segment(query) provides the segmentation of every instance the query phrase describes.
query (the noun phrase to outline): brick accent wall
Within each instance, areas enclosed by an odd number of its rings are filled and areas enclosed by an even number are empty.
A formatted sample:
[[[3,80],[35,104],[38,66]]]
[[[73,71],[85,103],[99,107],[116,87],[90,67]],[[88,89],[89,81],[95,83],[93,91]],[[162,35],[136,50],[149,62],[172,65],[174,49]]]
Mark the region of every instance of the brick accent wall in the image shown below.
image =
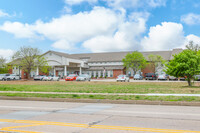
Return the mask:
[[[46,74],[42,72],[39,71],[39,75],[44,75],[48,76],[49,74],[48,73]]]
[[[143,76],[145,76],[145,73],[154,73],[154,70],[150,67],[152,66],[148,65],[143,69],[142,68]]]
[[[23,70],[21,72],[21,79],[28,79],[28,73]]]
[[[119,75],[121,74],[125,74],[125,70],[123,69],[114,69],[113,72],[113,78],[115,78]]]
[[[9,74],[12,74],[13,71],[11,67],[9,70]]]

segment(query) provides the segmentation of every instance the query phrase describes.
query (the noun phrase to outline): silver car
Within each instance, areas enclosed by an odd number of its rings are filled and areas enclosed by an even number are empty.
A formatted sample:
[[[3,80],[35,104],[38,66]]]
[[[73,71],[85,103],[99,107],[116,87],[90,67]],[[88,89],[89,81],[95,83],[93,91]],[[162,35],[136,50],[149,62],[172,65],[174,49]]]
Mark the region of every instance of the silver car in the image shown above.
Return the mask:
[[[178,80],[178,78],[173,76],[169,76],[169,80]]]
[[[116,79],[117,83],[118,81],[125,82],[127,81],[128,83],[130,80],[129,76],[125,75],[119,75]]]
[[[19,76],[15,74],[8,74],[10,75],[6,76],[6,80],[19,80]]]
[[[5,79],[6,81],[6,74],[0,74],[0,80],[4,81]]]
[[[167,80],[167,78],[166,74],[160,74],[162,75],[158,75],[158,80]]]
[[[53,76],[47,76],[43,78],[43,81],[59,81],[61,79],[59,77]]]
[[[195,75],[194,78],[195,80],[200,81],[200,75]]]
[[[134,75],[134,80],[142,80],[143,78],[143,76],[139,74],[135,74],[137,75]]]
[[[34,77],[34,80],[38,80],[42,81],[45,76],[46,78],[46,75],[38,75]]]
[[[89,75],[87,74],[83,74],[79,75],[76,79],[76,81],[90,81],[91,79]]]

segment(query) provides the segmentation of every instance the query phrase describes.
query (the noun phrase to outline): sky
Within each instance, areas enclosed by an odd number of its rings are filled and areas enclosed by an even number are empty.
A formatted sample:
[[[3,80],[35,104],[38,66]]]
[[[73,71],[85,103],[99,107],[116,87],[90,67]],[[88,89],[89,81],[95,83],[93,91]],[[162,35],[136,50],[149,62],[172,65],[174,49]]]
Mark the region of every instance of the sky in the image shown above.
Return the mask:
[[[38,48],[43,52],[50,50],[63,52],[71,54],[76,53],[112,52],[119,51],[158,51],[171,50],[175,48],[184,48],[191,40],[196,44],[200,44],[200,0],[0,0],[0,56],[8,58],[22,46],[28,46]]]

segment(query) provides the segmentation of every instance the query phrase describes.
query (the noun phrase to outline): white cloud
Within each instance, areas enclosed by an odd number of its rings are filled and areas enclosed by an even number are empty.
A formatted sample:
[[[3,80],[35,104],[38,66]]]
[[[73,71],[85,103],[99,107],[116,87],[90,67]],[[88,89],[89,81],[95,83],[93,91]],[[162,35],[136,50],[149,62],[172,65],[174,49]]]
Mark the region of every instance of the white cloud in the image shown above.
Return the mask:
[[[41,21],[37,21],[35,25],[35,30],[39,33],[52,40],[66,40],[69,42],[75,43],[83,41],[97,35],[106,34],[112,33],[115,29],[117,25],[120,21],[120,16],[114,12],[108,9],[106,9],[102,7],[96,7],[90,12],[81,12],[77,14],[73,15],[65,15],[59,18],[53,18],[51,22],[45,23]]]
[[[191,34],[187,36],[186,35],[185,45],[189,44],[190,41],[193,41],[195,45],[196,44],[199,44],[200,46],[200,37],[199,37],[195,35]]]
[[[53,45],[52,43],[52,47],[59,49],[65,50],[69,50],[73,49],[74,46],[71,44],[70,46],[70,43],[65,40],[60,40],[56,41]]]
[[[65,6],[63,10],[63,13],[72,13],[72,11],[71,7],[67,6]]]
[[[164,6],[166,5],[166,0],[147,0],[147,2],[150,7],[155,7],[153,8],[157,7]]]
[[[97,36],[88,40],[83,43],[83,47],[84,47],[91,50],[93,52],[102,52],[113,51],[132,50],[138,50],[141,48],[139,42],[140,38],[141,40],[141,35],[146,29],[145,25],[146,19],[138,17],[137,20],[135,17],[134,21],[127,21],[120,24],[118,26],[117,31],[113,34],[115,35],[105,36],[106,35]]]
[[[199,37],[194,35],[184,36],[183,27],[181,24],[170,22],[164,22],[159,25],[154,26],[149,29],[148,36],[142,37],[146,30],[146,22],[150,14],[147,12],[133,12],[127,17],[126,11],[122,8],[118,11],[102,7],[95,7],[90,11],[84,12],[80,12],[76,14],[66,14],[58,18],[54,18],[48,22],[44,22],[40,20],[37,21],[33,24],[25,24],[18,22],[6,22],[2,25],[0,25],[0,30],[2,30],[14,34],[18,38],[35,38],[39,36],[39,35],[44,37],[55,42],[52,45],[54,48],[68,51],[68,52],[72,51],[78,47],[84,48],[93,52],[117,51],[128,50],[166,50],[181,47],[186,44],[187,40],[199,40]],[[115,0],[121,2],[121,0]]]
[[[190,14],[188,14],[181,16],[181,21],[189,25],[191,25],[200,24],[200,14],[188,13]]]
[[[103,0],[106,1],[108,4],[108,6],[118,9],[121,8],[132,8],[147,7],[153,7],[153,8],[161,6],[165,6],[166,2],[166,0]]]
[[[7,59],[8,60],[10,60],[12,56],[14,53],[14,51],[10,49],[0,49],[0,56],[1,56]]]
[[[175,48],[179,47],[183,47],[185,39],[183,30],[183,26],[180,24],[169,22],[164,22],[160,25],[157,25],[153,27],[151,27],[149,33],[148,32],[148,37],[145,36],[143,40],[141,41],[141,45],[142,45],[144,50],[148,51],[155,50],[166,50]]]
[[[69,5],[75,5],[79,4],[83,2],[87,2],[91,4],[94,3],[95,3],[99,0],[65,0],[65,3]]]
[[[55,42],[52,46],[55,48],[60,48],[60,49],[65,47],[65,49],[69,48],[68,46],[72,44],[80,43],[83,41],[87,40],[96,36],[105,35],[110,35],[114,33],[118,27],[119,23],[123,23],[124,15],[123,13],[117,13],[109,9],[107,9],[103,7],[94,7],[92,11],[88,12],[81,12],[77,14],[71,15],[64,15],[58,18],[54,18],[49,22],[44,22],[39,20],[35,22],[37,23],[31,24],[25,24],[18,22],[6,22],[2,25],[0,26],[0,30],[2,30],[13,34],[18,38],[35,38],[39,35],[41,35],[51,40],[55,41]]]
[[[9,17],[10,15],[8,13],[4,12],[1,10],[0,11],[0,17]]]
[[[19,22],[12,22],[14,23],[10,22],[5,22],[1,27],[0,25],[0,30],[1,30],[11,33],[15,35],[15,37],[20,38],[35,38],[36,36],[35,34],[32,26],[28,24],[23,24]]]

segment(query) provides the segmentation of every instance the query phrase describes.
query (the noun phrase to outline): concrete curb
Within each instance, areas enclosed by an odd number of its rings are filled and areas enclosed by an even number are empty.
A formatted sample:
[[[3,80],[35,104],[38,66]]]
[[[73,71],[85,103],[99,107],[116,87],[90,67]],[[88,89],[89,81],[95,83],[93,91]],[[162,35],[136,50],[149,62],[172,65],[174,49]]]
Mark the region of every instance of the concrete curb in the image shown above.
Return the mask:
[[[139,100],[116,100],[100,99],[77,99],[61,98],[41,98],[27,97],[29,98],[21,97],[12,97],[0,96],[0,100],[15,100],[32,101],[40,101],[57,102],[72,102],[89,103],[103,103],[120,104],[133,104],[150,105],[162,105],[179,106],[200,106],[200,102],[193,102],[177,101],[155,101]]]

